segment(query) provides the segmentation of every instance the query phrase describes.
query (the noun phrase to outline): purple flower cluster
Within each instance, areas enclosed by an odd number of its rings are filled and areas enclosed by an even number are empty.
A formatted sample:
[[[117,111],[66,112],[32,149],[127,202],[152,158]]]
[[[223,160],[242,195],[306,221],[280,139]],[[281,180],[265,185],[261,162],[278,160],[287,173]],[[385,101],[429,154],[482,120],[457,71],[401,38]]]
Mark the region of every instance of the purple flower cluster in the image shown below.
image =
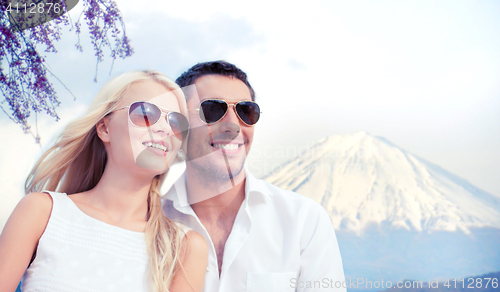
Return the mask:
[[[111,56],[114,61],[117,57],[124,58],[131,56],[133,52],[130,42],[125,33],[125,26],[119,10],[116,4],[113,0],[86,0],[84,3],[84,9],[82,14],[90,32],[91,41],[97,58],[96,71],[97,72],[98,63],[103,60],[103,48],[107,47],[111,49]],[[81,15],[76,24],[78,35],[80,32],[81,25],[80,23]],[[77,48],[81,49],[80,44],[77,44]]]
[[[57,52],[53,44],[61,38],[61,25],[71,25],[67,14],[59,15],[47,15],[54,20],[21,31],[18,27],[12,27],[13,14],[6,11],[10,0],[0,0],[0,91],[4,98],[0,103],[0,108],[11,120],[20,125],[25,132],[32,132],[28,120],[32,113],[36,114],[43,112],[59,120],[56,110],[60,103],[52,84],[48,78],[48,73],[57,79],[46,67],[44,59],[36,49],[41,45],[45,47],[44,53]],[[91,41],[97,57],[97,64],[103,60],[103,49],[107,47],[112,51],[110,55],[114,61],[117,57],[124,58],[132,55],[133,51],[125,34],[125,27],[120,13],[115,2],[111,0],[83,0],[84,6],[83,15],[90,32]],[[75,25],[78,37],[81,30],[80,18]],[[44,2],[59,3],[64,6],[64,0],[45,0]],[[37,132],[35,139],[39,142],[39,137]],[[77,48],[82,50],[78,41]]]

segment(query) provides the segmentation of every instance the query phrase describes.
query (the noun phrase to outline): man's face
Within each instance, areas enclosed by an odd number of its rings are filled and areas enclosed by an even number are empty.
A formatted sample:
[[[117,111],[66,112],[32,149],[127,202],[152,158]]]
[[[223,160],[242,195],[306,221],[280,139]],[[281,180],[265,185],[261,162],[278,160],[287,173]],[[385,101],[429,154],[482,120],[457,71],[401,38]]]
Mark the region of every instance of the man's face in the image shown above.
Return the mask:
[[[189,110],[189,118],[191,129],[187,145],[187,159],[193,167],[211,174],[220,179],[236,177],[242,171],[244,163],[252,142],[254,131],[254,126],[248,126],[241,121],[235,113],[233,104],[242,101],[252,101],[249,89],[243,82],[238,79],[219,75],[206,75],[196,79],[195,84],[196,90],[190,94],[187,105]],[[221,120],[213,124],[207,125],[201,119],[198,111],[201,102],[209,99],[221,99],[227,102],[229,106],[227,113]]]

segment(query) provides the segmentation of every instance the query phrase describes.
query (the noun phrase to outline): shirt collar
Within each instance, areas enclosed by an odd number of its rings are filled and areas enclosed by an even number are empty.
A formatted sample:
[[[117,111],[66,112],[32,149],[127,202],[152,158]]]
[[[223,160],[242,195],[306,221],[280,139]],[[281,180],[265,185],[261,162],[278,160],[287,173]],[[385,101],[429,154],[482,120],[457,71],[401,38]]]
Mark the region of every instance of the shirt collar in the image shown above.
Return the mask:
[[[269,197],[266,191],[267,188],[265,184],[262,180],[258,179],[252,174],[251,174],[246,165],[244,165],[246,178],[245,185],[245,201],[246,206],[251,206],[257,204],[261,202],[265,202]],[[177,179],[169,190],[165,195],[164,198],[173,202],[174,207],[178,210],[185,213],[191,213],[192,209],[189,204],[187,199],[186,178],[186,171],[184,171],[181,176]]]
[[[250,204],[258,203],[262,200],[266,201],[269,197],[268,193],[266,190],[267,188],[263,180],[258,179],[249,171],[247,166],[245,164],[245,172],[246,176],[245,187],[245,195]]]
[[[184,211],[185,214],[189,209],[193,210],[192,209],[189,204],[187,199],[186,180],[186,172],[184,171],[181,176],[177,179],[165,195],[164,199],[172,201],[175,208],[180,211]]]

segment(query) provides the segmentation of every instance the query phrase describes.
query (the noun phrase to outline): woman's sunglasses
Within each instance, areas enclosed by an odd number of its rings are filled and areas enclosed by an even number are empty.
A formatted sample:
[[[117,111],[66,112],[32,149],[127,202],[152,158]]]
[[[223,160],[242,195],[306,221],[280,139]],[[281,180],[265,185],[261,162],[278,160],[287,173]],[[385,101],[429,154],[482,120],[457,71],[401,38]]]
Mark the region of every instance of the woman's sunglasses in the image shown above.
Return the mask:
[[[129,109],[128,114],[131,123],[139,127],[149,127],[154,125],[159,122],[160,119],[164,111],[166,114],[166,119],[174,134],[181,141],[186,138],[189,129],[189,125],[188,121],[185,116],[178,112],[173,111],[163,108],[151,103],[145,102],[133,102],[130,106],[126,106],[115,110],[112,112],[127,108]]]
[[[229,104],[225,101],[220,99],[210,99],[202,101],[199,108],[195,110],[199,111],[200,119],[207,124],[212,124],[217,122],[224,118],[229,108],[229,105],[232,105],[236,114],[241,121],[248,126],[254,125],[258,122],[261,113],[258,104],[252,101],[241,101],[233,104]]]

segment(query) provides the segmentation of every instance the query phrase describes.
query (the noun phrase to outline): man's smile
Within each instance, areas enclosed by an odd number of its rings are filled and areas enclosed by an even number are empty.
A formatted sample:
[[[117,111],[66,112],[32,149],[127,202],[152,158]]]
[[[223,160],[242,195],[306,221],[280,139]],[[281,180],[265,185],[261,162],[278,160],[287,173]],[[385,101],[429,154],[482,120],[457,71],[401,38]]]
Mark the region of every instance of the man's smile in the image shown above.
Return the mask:
[[[213,149],[213,151],[224,151],[224,153],[229,154],[238,154],[245,143],[242,141],[238,141],[230,140],[232,141],[222,140],[215,140],[210,142],[210,145]]]

